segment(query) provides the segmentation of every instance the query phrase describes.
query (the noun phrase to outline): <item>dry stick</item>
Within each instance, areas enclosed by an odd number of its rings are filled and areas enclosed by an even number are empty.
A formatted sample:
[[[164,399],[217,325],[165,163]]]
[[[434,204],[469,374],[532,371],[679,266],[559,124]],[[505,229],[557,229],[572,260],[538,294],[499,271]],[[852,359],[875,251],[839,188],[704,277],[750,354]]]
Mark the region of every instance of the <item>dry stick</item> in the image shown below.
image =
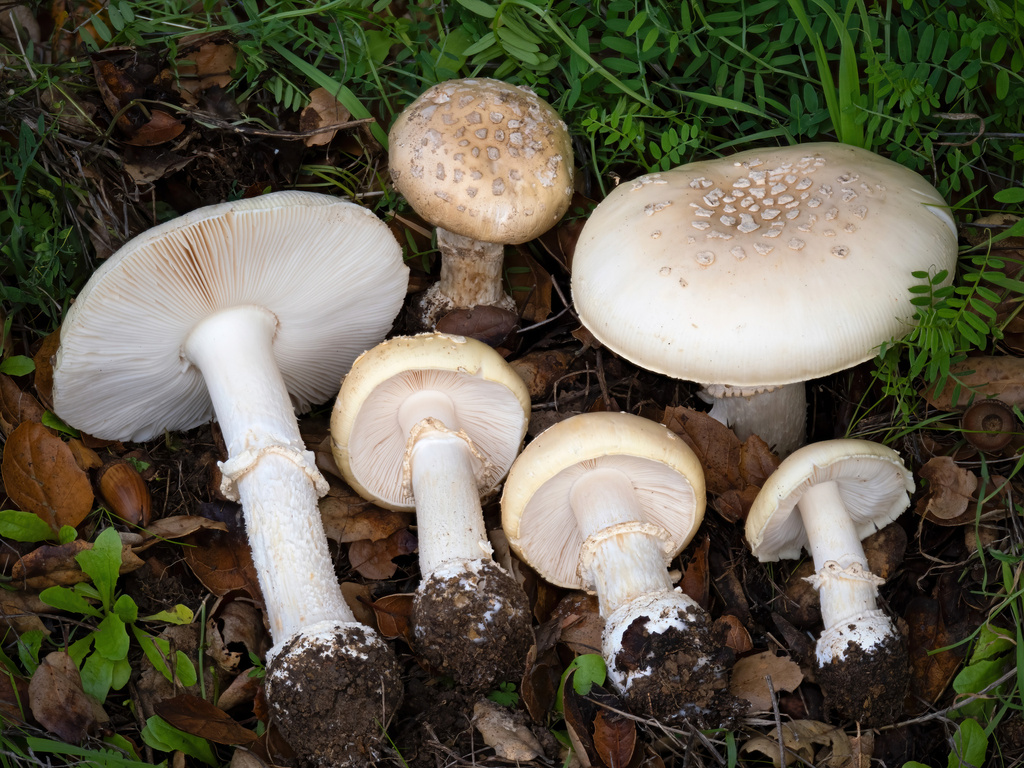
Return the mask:
[[[786,766],[786,752],[782,732],[782,726],[781,717],[776,694],[770,674],[765,676],[765,680],[767,684],[775,718],[778,741],[780,761],[780,766]]]

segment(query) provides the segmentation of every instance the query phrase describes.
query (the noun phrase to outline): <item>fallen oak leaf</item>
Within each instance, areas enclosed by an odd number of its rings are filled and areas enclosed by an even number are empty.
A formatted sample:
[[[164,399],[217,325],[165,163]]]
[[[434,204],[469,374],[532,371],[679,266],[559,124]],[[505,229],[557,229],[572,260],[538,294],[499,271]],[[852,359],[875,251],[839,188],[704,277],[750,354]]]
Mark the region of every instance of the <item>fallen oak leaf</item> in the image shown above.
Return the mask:
[[[88,476],[77,464],[71,451],[65,443],[39,422],[29,421],[22,423],[11,432],[4,447],[1,471],[6,494],[24,511],[32,512],[48,523],[56,534],[65,525],[77,527],[92,510],[94,495]]]

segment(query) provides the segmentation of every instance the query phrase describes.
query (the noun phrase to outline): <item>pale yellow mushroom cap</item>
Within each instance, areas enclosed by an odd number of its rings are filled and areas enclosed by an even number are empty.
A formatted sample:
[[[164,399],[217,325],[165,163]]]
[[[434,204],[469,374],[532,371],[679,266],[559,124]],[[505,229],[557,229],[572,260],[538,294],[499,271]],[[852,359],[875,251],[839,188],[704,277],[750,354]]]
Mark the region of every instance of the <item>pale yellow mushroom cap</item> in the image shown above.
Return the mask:
[[[898,518],[909,505],[909,496],[914,490],[914,479],[897,452],[879,443],[857,439],[837,439],[810,444],[799,449],[786,458],[763,485],[748,514],[745,531],[753,553],[761,561],[798,558],[802,549],[808,547],[808,540],[797,506],[804,492],[820,482],[835,481],[858,536],[862,539]]]
[[[526,384],[496,350],[472,338],[436,333],[391,338],[360,355],[344,379],[331,418],[332,449],[336,463],[348,483],[365,498],[392,509],[413,510],[416,506],[406,479],[409,435],[400,426],[402,404],[418,393],[436,392],[454,412],[454,422],[443,425],[452,432],[464,432],[481,464],[478,482],[482,494],[492,490],[501,482],[515,458],[525,436],[531,405]]]
[[[696,162],[622,183],[595,208],[583,229],[574,252],[571,283],[574,304],[584,325],[606,346],[648,370],[696,382],[756,388],[804,381],[839,371],[871,358],[881,343],[908,333],[915,310],[908,287],[921,283],[911,272],[935,273],[956,268],[957,238],[955,223],[942,196],[918,173],[869,151],[844,144],[814,143],[782,148],[747,151],[725,158]]]
[[[420,215],[436,226],[484,242],[510,244],[526,242],[549,230],[567,210],[573,190],[573,154],[566,126],[553,108],[530,90],[489,78],[449,80],[427,89],[398,116],[389,133],[389,170],[396,188]]]
[[[661,424],[631,414],[606,412],[576,415],[554,425],[532,440],[518,457],[506,480],[501,503],[503,527],[513,551],[555,585],[576,589],[585,588],[577,568],[585,539],[578,527],[569,497],[574,482],[593,468],[618,468],[631,480],[644,518],[638,522],[657,528],[668,555],[674,558],[690,541],[702,521],[706,504],[704,475],[699,460],[684,441]]]

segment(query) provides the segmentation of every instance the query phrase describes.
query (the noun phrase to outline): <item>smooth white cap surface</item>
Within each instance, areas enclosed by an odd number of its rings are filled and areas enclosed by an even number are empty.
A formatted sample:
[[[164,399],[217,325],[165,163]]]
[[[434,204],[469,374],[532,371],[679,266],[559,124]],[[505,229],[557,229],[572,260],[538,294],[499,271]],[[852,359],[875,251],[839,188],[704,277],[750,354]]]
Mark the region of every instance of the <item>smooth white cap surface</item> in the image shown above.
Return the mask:
[[[277,318],[273,352],[296,409],[300,412],[334,395],[341,377],[358,354],[387,334],[405,298],[409,274],[399,245],[387,226],[362,206],[322,194],[288,191],[202,208],[153,228],[128,242],[93,274],[65,317],[54,368],[53,409],[64,421],[99,438],[138,441],[150,439],[164,432],[188,429],[209,421],[214,414],[202,373],[186,359],[183,346],[191,330],[206,317],[226,308],[249,305],[265,308]]]
[[[726,158],[697,162],[622,183],[592,212],[577,242],[572,267],[572,294],[581,321],[605,346],[648,370],[701,383],[751,387],[776,386],[821,377],[871,358],[882,341],[907,334],[915,309],[908,288],[920,282],[911,272],[954,270],[957,254],[956,226],[941,195],[917,173],[867,150],[841,144],[813,143],[778,149],[747,151]]]
[[[430,87],[399,115],[389,133],[389,170],[396,188],[421,216],[432,224],[475,240],[504,244],[521,243],[534,238],[551,228],[567,210],[573,191],[573,154],[566,125],[550,105],[528,89],[485,78],[451,80]]]
[[[416,504],[408,481],[410,434],[402,425],[405,413],[422,410],[437,414],[445,410],[444,428],[469,437],[474,455],[481,460],[477,486],[482,494],[494,489],[507,473],[525,437],[531,405],[526,384],[496,350],[472,338],[435,333],[392,338],[372,348],[358,358],[343,382],[331,418],[332,447],[335,460],[346,480],[360,495],[390,509],[413,510]],[[432,402],[424,407],[422,394]]]
[[[837,439],[810,444],[799,449],[786,458],[763,485],[748,514],[745,532],[753,553],[761,561],[798,558],[802,549],[809,545],[797,505],[805,492],[818,483],[835,481],[847,511],[861,540],[899,517],[908,506],[915,486],[913,476],[895,451],[879,443],[856,439]]]
[[[632,414],[604,412],[577,415],[551,426],[531,441],[510,470],[501,499],[503,529],[515,553],[553,584],[573,589],[585,588],[578,567],[586,538],[580,530],[569,498],[575,481],[593,469],[617,469],[626,475],[632,483],[642,515],[641,522],[659,530],[659,537],[666,536],[666,554],[672,558],[689,543],[703,519],[706,504],[704,475],[698,459],[684,441],[662,425]]]

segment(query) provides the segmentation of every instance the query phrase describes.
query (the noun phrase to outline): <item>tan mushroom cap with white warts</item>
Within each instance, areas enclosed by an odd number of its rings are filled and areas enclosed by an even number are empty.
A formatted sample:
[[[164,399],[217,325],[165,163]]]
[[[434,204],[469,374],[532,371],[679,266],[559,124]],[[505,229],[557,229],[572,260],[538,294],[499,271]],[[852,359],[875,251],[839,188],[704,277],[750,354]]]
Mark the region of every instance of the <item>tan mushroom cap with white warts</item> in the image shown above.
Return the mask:
[[[478,484],[482,494],[489,492],[501,482],[518,453],[525,436],[531,405],[526,384],[496,350],[475,339],[438,333],[392,338],[361,354],[344,380],[331,417],[332,449],[336,463],[348,483],[364,497],[390,509],[412,510],[416,507],[407,478],[408,468],[407,451],[410,436],[401,430],[399,417],[403,403],[418,392],[437,391],[454,410],[456,423],[443,425],[454,432],[464,431],[480,464]]]
[[[554,109],[530,90],[489,78],[449,80],[427,89],[398,116],[389,133],[389,170],[396,187],[419,214],[436,226],[484,242],[510,244],[526,242],[549,230],[567,210],[573,190],[573,155],[567,128]]]
[[[905,335],[915,311],[908,288],[922,281],[911,273],[949,270],[951,279],[957,256],[956,226],[942,196],[919,174],[869,151],[844,144],[814,143],[783,148],[746,151],[726,158],[696,162],[622,183],[591,214],[574,249],[572,295],[582,322],[608,348],[650,370],[694,382],[756,388],[804,381],[839,371],[871,358],[882,342]]]
[[[618,468],[631,480],[643,515],[641,523],[658,532],[669,558],[676,556],[691,540],[703,519],[706,504],[704,474],[698,458],[684,441],[661,424],[631,414],[604,412],[581,414],[555,424],[533,439],[515,462],[506,480],[501,502],[503,528],[514,552],[555,585],[573,589],[585,588],[578,568],[585,541],[578,527],[570,502],[570,492],[574,482],[593,468]]]
[[[65,316],[54,369],[54,409],[68,423],[100,438],[139,441],[204,424],[214,415],[211,400],[202,372],[185,357],[184,344],[197,324],[220,311],[245,306],[265,307],[277,322],[272,352],[298,413],[335,395],[338,381],[358,354],[386,334],[405,299],[409,271],[402,259],[402,250],[387,226],[366,208],[328,195],[299,191],[280,191],[253,198],[207,206],[147,230],[124,245],[94,273]]]
[[[896,519],[907,509],[914,486],[913,473],[908,470],[897,452],[879,443],[857,439],[836,439],[810,444],[799,449],[786,458],[763,485],[748,514],[745,531],[754,555],[763,562],[799,558],[802,549],[808,547],[808,539],[797,506],[804,492],[821,482],[834,480],[859,537],[863,539]]]

